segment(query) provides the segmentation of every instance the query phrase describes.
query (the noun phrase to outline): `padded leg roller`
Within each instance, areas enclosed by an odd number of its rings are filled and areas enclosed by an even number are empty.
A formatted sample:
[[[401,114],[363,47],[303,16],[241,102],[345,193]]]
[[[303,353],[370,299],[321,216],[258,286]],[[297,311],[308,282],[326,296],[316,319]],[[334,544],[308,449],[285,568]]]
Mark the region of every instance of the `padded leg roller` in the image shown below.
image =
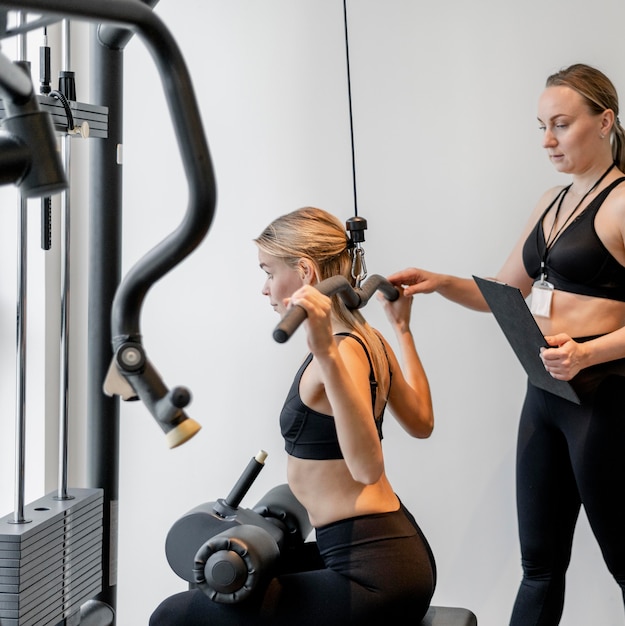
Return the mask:
[[[439,607],[431,606],[423,620],[419,626],[477,626],[477,618],[472,612],[466,609],[460,608]]]
[[[214,601],[225,603],[235,603],[247,598],[258,585],[262,584],[263,578],[267,578],[280,554],[278,545],[270,534],[261,527],[249,525],[233,526],[210,539],[198,551],[195,557],[194,573],[196,585]]]

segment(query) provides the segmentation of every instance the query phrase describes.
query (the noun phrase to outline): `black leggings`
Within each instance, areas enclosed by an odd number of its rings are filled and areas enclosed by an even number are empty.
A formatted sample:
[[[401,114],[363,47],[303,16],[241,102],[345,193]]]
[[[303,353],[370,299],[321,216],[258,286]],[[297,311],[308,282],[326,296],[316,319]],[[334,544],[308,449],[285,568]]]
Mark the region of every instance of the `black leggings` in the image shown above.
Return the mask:
[[[564,604],[565,575],[570,559],[574,530],[582,503],[609,570],[621,588],[625,597],[625,359],[586,369],[572,381],[581,400],[580,406],[529,385],[520,420],[517,453],[517,505],[523,572],[523,577],[512,614],[510,626],[553,626],[559,624]]]
[[[272,580],[269,586],[262,594],[238,604],[222,604],[212,601],[200,590],[187,591],[168,598],[156,609],[150,620],[150,626],[238,626],[259,625],[284,626],[338,626],[394,623],[418,624],[428,608],[435,586],[435,564],[428,544],[411,514],[403,506],[396,512],[363,516],[340,521],[316,530],[317,542],[303,544],[306,551],[313,551],[312,566],[310,555],[300,558],[296,572],[281,574]]]

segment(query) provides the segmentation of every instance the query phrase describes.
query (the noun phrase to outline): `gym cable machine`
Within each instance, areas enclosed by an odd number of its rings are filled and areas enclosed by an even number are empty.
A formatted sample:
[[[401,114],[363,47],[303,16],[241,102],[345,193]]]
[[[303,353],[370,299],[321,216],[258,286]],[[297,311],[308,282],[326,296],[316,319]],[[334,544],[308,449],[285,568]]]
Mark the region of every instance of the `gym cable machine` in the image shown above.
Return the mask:
[[[23,467],[18,459],[16,509],[0,527],[2,579],[13,583],[0,586],[0,623],[8,626],[68,623],[114,624],[116,554],[113,540],[116,535],[119,409],[116,397],[106,398],[101,389],[106,377],[106,391],[127,399],[140,398],[167,436],[170,446],[182,444],[200,428],[183,410],[191,398],[187,389],[168,389],[145,354],[140,331],[141,306],[149,288],[197,247],[208,231],[214,214],[216,191],[212,165],[190,77],[177,44],[149,4],[126,0],[93,3],[86,0],[0,2],[1,38],[16,36],[70,17],[95,23],[93,42],[93,95],[107,115],[102,139],[94,143],[91,164],[90,280],[89,323],[90,342],[89,365],[89,470],[94,488],[52,494],[23,507]],[[181,225],[143,258],[120,280],[121,169],[117,154],[121,144],[122,50],[135,32],[142,38],[154,58],[163,84],[189,186],[189,203]],[[2,100],[0,142],[0,183],[17,185],[24,210],[26,198],[48,197],[67,188],[67,179],[56,146],[57,117],[61,116],[60,133],[67,135],[80,120],[79,103],[72,102],[72,94],[54,98],[47,94],[35,95],[26,62],[13,63],[0,51],[0,93]],[[6,25],[9,10],[43,15],[9,29]],[[18,451],[25,445],[21,428]]]

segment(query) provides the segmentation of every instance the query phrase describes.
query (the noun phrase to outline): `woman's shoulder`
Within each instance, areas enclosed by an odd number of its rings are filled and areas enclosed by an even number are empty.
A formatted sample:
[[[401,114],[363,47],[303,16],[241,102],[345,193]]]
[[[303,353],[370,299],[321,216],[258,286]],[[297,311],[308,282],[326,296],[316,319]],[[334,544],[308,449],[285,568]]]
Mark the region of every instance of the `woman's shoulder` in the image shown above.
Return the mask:
[[[569,185],[556,185],[545,190],[539,200],[539,205],[543,204],[545,206],[552,202],[560,195],[561,195],[568,186]]]
[[[356,350],[360,352],[364,351],[368,353],[369,347],[365,338],[355,331],[346,329],[338,332],[334,332],[334,338],[340,350],[343,346],[349,350]]]
[[[539,218],[549,210],[565,190],[568,187],[564,185],[560,185],[551,187],[544,191],[535,205],[529,220],[531,224],[534,224],[538,218]]]
[[[602,204],[602,212],[604,215],[611,214],[618,219],[621,220],[625,219],[625,176],[620,175],[619,178],[612,182],[613,186],[609,193]],[[617,184],[613,184],[620,180],[618,179],[623,179]]]
[[[625,175],[619,172],[619,176],[609,184],[613,185],[613,186],[609,194],[608,198],[615,198],[621,201],[625,201]]]
[[[347,330],[343,332],[335,332],[334,336],[339,348],[339,351],[343,352],[343,349],[369,361],[371,360],[371,355],[375,348],[371,346],[370,342],[373,337],[366,337],[359,333],[353,330]],[[379,337],[381,344],[384,348],[388,345],[380,332],[372,328],[372,330],[376,337]]]

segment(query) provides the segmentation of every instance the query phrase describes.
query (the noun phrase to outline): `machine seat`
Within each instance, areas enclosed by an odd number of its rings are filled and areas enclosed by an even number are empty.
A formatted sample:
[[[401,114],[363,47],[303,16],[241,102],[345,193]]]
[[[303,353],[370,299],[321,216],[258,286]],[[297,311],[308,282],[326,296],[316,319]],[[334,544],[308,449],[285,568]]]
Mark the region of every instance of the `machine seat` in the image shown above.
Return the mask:
[[[431,606],[419,626],[477,626],[477,618],[470,610],[461,608],[443,607]]]

